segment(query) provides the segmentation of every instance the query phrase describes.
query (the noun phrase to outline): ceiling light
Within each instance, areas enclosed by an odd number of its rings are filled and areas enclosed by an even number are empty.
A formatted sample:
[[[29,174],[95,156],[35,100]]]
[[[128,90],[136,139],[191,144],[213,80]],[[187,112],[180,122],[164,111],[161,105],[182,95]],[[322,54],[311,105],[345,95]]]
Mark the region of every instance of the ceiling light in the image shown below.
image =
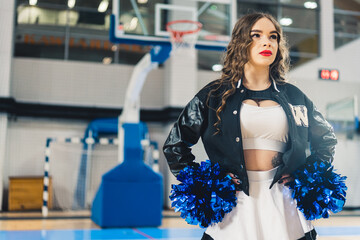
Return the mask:
[[[217,10],[217,6],[215,5],[211,5],[210,9],[213,10]]]
[[[304,3],[304,7],[308,9],[316,9],[317,7],[317,3],[315,2],[308,1]]]
[[[138,18],[134,17],[130,22],[129,26],[129,30],[131,31],[135,30],[138,24]]]
[[[145,4],[149,1],[147,0],[138,0],[136,1],[140,4]]]
[[[107,0],[102,0],[99,5],[98,10],[100,12],[105,12],[107,10],[109,3],[109,1]]]
[[[76,1],[77,0],[68,0],[68,4],[67,2],[68,8],[72,9],[75,5]]]
[[[116,51],[118,50],[118,46],[119,45],[116,44],[112,45],[111,50],[115,52]]]
[[[216,72],[218,72],[222,70],[223,68],[224,67],[220,64],[216,64],[212,66],[212,70]]]
[[[29,5],[34,6],[37,4],[37,0],[29,0]]]
[[[281,18],[280,21],[279,21],[281,25],[286,26],[290,26],[293,22],[294,21],[290,18],[288,18],[284,17],[286,18]]]
[[[107,65],[110,64],[111,64],[112,60],[112,58],[110,57],[107,57],[103,58],[103,62],[102,60],[103,64]]]

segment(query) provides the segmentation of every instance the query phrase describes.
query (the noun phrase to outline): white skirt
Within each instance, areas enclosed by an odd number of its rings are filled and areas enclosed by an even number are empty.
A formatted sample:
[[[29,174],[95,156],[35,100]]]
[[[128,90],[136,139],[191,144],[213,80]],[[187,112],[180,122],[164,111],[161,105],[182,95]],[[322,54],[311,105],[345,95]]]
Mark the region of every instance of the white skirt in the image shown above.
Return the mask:
[[[295,240],[304,237],[305,233],[313,229],[311,222],[306,220],[304,216],[296,207],[296,203],[291,196],[291,190],[282,184],[276,183],[270,190],[269,188],[276,172],[276,168],[268,171],[247,171],[249,182],[249,197],[242,191],[237,193],[237,206],[229,213],[225,216],[222,222],[212,225],[206,229],[206,234],[211,236],[214,240],[266,240]]]

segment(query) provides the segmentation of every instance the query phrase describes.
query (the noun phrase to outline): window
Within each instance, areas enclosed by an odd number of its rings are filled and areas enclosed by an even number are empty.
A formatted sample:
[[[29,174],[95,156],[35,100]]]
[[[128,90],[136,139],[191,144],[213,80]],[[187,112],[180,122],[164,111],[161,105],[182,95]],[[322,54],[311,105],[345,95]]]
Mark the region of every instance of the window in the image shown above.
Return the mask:
[[[107,0],[96,0],[76,1],[75,6],[68,6],[68,0],[39,0],[35,6],[30,6],[28,0],[18,0],[16,8],[16,29],[15,56],[100,62],[113,63],[136,64],[145,53],[149,52],[149,47],[137,45],[113,45],[108,39],[112,1],[108,1],[108,7],[103,11],[98,10],[100,2]],[[237,0],[237,12],[238,18],[252,11],[260,11],[270,13],[282,23],[285,35],[288,39],[293,66],[295,66],[318,56],[319,50],[319,0]],[[358,0],[334,0],[335,10],[335,21],[336,47],[359,37],[359,15]],[[151,35],[154,30],[154,13],[148,9],[154,9],[148,4],[164,3],[168,0],[154,0],[138,7],[143,16],[142,29],[139,24],[134,30],[129,26],[124,26],[124,31],[142,35],[145,27]],[[230,34],[226,28],[224,23],[229,20],[222,11],[214,11],[210,8],[199,16],[199,21],[203,17],[207,22],[214,18],[213,24],[207,24],[204,28],[207,32],[216,29],[224,32],[225,36]],[[221,62],[223,52],[207,51],[198,50],[198,68],[211,70],[214,65]],[[137,18],[128,1],[122,1],[120,7],[129,14],[121,17]],[[352,15],[344,14],[340,11],[347,11],[352,8]],[[344,7],[342,2],[348,2],[353,5]],[[214,4],[213,8],[221,8],[221,5]]]
[[[335,43],[335,49],[354,40],[360,38],[360,2],[355,0],[334,0],[334,21]]]
[[[115,45],[109,42],[109,27],[112,1],[108,1],[108,5],[104,11],[98,11],[99,4],[103,0],[98,0],[76,1],[74,6],[68,6],[68,0],[39,0],[36,5],[30,6],[28,0],[18,0],[16,10],[15,48],[14,55],[20,57],[46,58],[55,59],[75,60],[96,62],[111,63],[136,64],[144,54],[149,51],[147,47],[136,45]]]

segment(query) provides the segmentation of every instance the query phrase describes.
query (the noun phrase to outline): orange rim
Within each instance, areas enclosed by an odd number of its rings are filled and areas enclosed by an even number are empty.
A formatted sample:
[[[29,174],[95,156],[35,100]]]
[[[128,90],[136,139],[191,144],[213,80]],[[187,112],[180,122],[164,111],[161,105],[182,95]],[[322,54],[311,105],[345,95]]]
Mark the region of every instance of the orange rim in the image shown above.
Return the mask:
[[[196,33],[200,31],[203,25],[200,22],[188,20],[174,20],[176,21],[171,21],[166,24],[166,29],[169,33],[170,32],[176,36],[182,37],[183,35]],[[191,30],[185,30],[187,31],[179,30],[175,30],[171,28],[171,25],[177,24],[178,23],[191,23],[197,26],[197,29]]]

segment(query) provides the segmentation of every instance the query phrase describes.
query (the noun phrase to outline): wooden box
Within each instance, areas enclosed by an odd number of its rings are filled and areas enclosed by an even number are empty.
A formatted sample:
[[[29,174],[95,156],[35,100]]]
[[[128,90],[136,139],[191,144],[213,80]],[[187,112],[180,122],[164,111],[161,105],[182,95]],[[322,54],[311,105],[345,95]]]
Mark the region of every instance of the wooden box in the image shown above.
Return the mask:
[[[43,203],[43,182],[44,180],[43,176],[31,176],[29,177],[9,177],[9,196],[8,194],[9,211],[26,210],[41,210]],[[49,210],[52,206],[52,182],[50,177],[48,189],[49,197],[48,206]]]

